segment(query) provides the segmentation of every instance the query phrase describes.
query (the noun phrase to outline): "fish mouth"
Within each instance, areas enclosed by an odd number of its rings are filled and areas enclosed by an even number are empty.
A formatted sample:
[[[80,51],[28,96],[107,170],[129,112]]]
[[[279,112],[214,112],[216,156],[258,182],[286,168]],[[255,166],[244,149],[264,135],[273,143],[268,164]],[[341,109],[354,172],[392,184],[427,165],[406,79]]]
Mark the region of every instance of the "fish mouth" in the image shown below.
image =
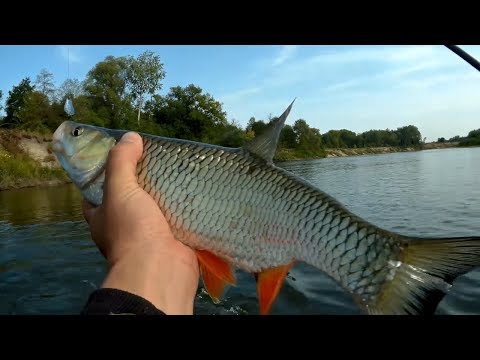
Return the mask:
[[[64,149],[60,141],[57,140],[52,142],[52,150],[56,153],[64,153]]]
[[[67,122],[63,122],[56,130],[53,135],[52,138],[52,149],[55,153],[67,155],[65,153],[65,149],[63,145],[62,138],[63,138],[65,133],[65,129]]]

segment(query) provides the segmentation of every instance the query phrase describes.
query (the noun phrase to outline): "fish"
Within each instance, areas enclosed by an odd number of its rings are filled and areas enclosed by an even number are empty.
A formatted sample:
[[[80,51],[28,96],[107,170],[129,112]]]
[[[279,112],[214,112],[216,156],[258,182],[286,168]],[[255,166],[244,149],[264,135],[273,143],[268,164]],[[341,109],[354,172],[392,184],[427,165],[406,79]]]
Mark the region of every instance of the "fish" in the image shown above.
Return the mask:
[[[355,214],[334,197],[294,174],[276,165],[273,161],[281,132],[295,99],[280,116],[270,122],[266,131],[240,147],[234,148],[142,133],[143,152],[136,169],[138,184],[155,200],[165,217],[176,239],[193,249],[197,257],[203,285],[215,305],[221,301],[230,286],[237,286],[236,271],[245,271],[255,278],[260,315],[270,314],[285,282],[287,274],[299,261],[311,265],[332,279],[349,294],[363,315],[411,315],[434,314],[440,302],[452,287],[455,279],[480,265],[480,237],[470,236],[442,238],[417,237],[404,235],[379,227]],[[85,199],[96,206],[102,204],[106,162],[110,150],[128,130],[111,129],[75,122],[70,119],[60,124],[53,134],[52,147],[60,164]]]

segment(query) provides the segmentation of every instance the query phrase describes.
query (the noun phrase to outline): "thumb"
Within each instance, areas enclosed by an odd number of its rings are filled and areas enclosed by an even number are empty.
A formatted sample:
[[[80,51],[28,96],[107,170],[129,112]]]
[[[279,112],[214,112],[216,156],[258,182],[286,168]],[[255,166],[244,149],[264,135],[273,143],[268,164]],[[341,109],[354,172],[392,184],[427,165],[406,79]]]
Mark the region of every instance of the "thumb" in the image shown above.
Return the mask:
[[[136,169],[137,163],[141,157],[143,150],[143,143],[140,135],[134,132],[125,133],[118,144],[113,147],[110,151],[106,166],[106,174],[105,182],[107,194],[112,193],[120,193],[133,185],[138,186],[136,175]]]
[[[97,212],[97,207],[94,206],[86,200],[84,198],[82,201],[82,212],[84,217],[89,225]]]

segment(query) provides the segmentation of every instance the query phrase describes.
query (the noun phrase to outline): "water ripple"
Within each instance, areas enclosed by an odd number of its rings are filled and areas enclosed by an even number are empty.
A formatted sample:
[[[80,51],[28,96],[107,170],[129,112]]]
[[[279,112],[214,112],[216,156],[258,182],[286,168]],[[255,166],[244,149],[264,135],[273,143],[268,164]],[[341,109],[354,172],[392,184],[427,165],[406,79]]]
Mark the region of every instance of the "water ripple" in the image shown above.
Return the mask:
[[[435,237],[480,235],[480,148],[470,149],[454,149],[343,158],[332,158],[310,161],[283,162],[279,165],[304,178],[338,199],[348,208],[362,217],[382,227],[408,235]],[[71,185],[52,188],[0,191],[0,314],[78,314],[92,290],[100,285],[106,272],[105,261],[91,240],[87,225],[81,216],[80,195]],[[272,310],[272,314],[360,314],[358,309],[349,295],[329,278],[312,267],[300,263],[292,269]],[[240,315],[258,313],[258,307],[255,281],[252,275],[237,271],[238,287],[229,287],[222,302],[214,305],[200,285],[195,301],[195,314]],[[438,307],[437,314],[480,314],[480,269],[459,277]]]

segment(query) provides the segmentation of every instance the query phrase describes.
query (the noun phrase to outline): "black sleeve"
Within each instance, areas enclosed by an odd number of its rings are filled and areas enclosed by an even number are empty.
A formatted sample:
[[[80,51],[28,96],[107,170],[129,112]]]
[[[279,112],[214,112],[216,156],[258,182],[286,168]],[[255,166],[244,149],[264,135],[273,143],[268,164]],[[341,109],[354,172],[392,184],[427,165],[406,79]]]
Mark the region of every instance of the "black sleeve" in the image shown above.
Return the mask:
[[[110,288],[103,288],[95,290],[89,297],[88,300],[81,313],[81,315],[167,315],[157,308],[149,301],[139,296],[122,290]]]

